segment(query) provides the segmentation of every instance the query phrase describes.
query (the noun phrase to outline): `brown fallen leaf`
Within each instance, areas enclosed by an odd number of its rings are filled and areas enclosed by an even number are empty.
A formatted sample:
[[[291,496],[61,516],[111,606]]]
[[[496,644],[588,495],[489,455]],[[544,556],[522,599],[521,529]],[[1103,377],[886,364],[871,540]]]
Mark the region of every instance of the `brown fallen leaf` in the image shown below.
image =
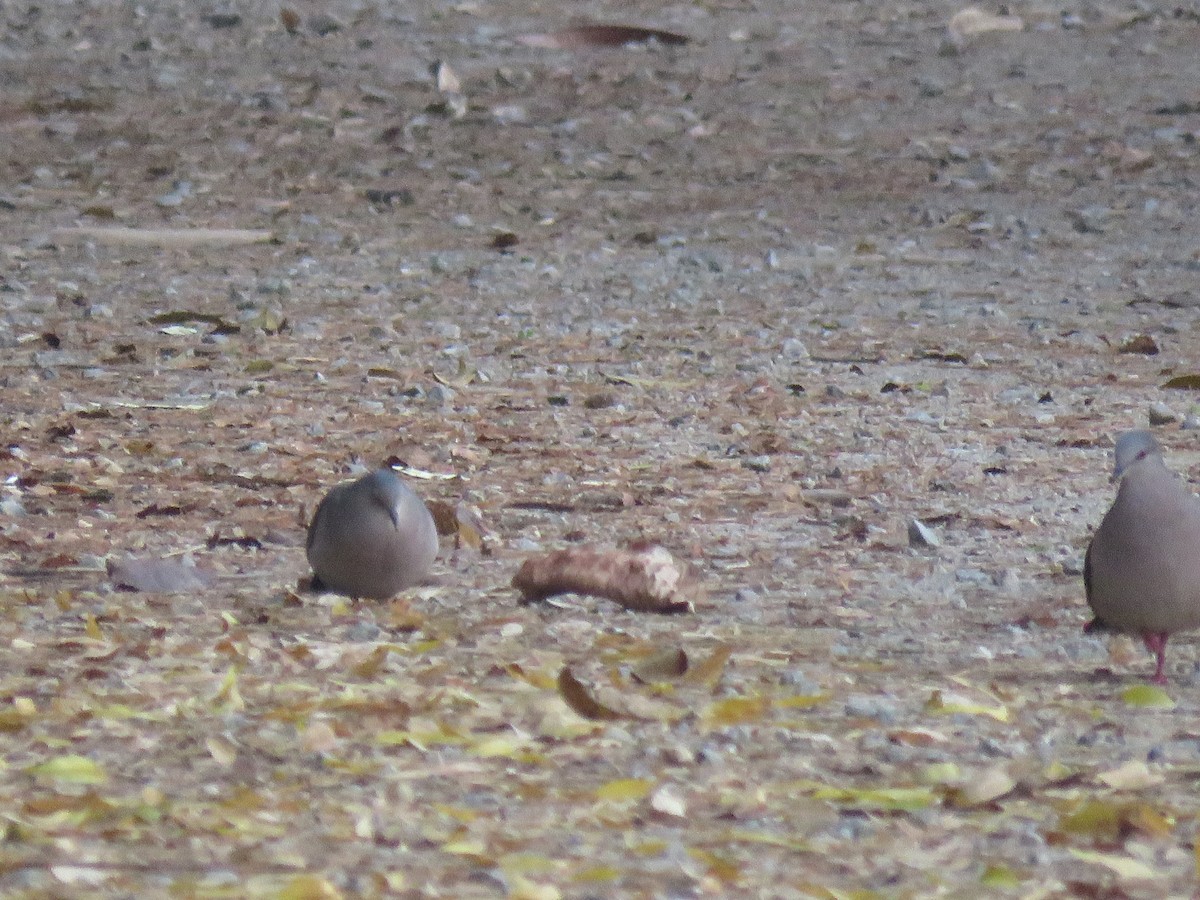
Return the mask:
[[[629,610],[664,613],[694,612],[691,602],[676,596],[683,574],[670,553],[662,547],[654,545],[636,545],[627,549],[600,550],[585,548],[564,549],[526,560],[513,578],[512,585],[523,593],[523,603],[537,602],[562,593],[576,593],[611,599]]]
[[[1118,352],[1127,354],[1156,355],[1160,352],[1158,345],[1150,335],[1142,333],[1130,337],[1120,346]]]
[[[455,535],[458,531],[458,523],[456,519],[455,507],[446,501],[430,500],[426,504],[434,520],[436,529],[439,536],[446,536]]]
[[[599,702],[566,666],[560,671],[557,681],[558,690],[564,700],[578,715],[591,720],[616,720],[626,718],[623,714]]]
[[[728,645],[722,644],[717,646],[707,658],[695,664],[690,666],[685,676],[687,682],[701,685],[711,690],[716,688],[724,672],[725,667],[732,654],[732,648]]]
[[[579,49],[593,47],[613,48],[656,40],[664,45],[679,46],[687,44],[689,37],[668,31],[631,26],[596,24],[563,28],[552,32],[520,35],[516,40],[526,46],[550,49]]]
[[[689,662],[686,652],[680,648],[672,648],[654,652],[638,661],[631,669],[631,675],[634,680],[642,684],[675,679],[688,672]]]
[[[1165,389],[1200,390],[1200,374],[1186,374],[1184,375],[1176,376],[1170,379],[1161,386]]]

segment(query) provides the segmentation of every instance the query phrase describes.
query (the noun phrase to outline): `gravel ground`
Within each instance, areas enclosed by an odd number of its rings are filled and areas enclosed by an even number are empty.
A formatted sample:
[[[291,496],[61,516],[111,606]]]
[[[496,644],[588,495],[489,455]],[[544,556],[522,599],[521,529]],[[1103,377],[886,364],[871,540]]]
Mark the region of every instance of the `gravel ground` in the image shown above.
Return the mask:
[[[1010,6],[1021,27],[964,35],[951,3],[436,3],[150,4],[54,1],[0,5],[0,329],[4,480],[0,501],[0,888],[7,896],[343,896],[1188,897],[1196,888],[1200,657],[1193,635],[1172,640],[1169,699],[1144,689],[1153,661],[1127,640],[1083,636],[1082,549],[1108,504],[1112,434],[1153,421],[1174,469],[1200,477],[1194,394],[1162,385],[1197,371],[1197,160],[1200,6],[1102,3]],[[301,595],[303,523],[323,491],[357,469],[391,459],[430,476],[412,482],[427,498],[477,509],[485,540],[444,547],[436,584],[384,605]],[[508,583],[521,559],[540,549],[657,540],[691,566],[696,614],[661,618],[582,598],[523,608]],[[113,591],[105,559],[185,555],[217,580],[173,595]],[[687,45],[542,47],[580,22],[644,25],[688,36]],[[555,682],[566,666],[620,718],[588,721],[569,710]],[[690,673],[640,683],[638,665],[682,650]],[[924,522],[931,546],[911,546],[912,521]]]

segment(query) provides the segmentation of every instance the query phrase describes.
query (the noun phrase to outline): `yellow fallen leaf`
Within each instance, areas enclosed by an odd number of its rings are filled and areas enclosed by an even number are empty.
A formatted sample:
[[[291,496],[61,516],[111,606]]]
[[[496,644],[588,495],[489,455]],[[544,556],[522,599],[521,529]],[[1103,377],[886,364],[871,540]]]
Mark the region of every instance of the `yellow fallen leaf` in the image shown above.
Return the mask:
[[[1121,698],[1126,705],[1139,708],[1160,708],[1169,709],[1174,708],[1176,704],[1165,690],[1157,685],[1140,684],[1129,687],[1122,692]]]
[[[1167,873],[1157,871],[1145,863],[1129,857],[1074,848],[1068,848],[1069,852],[1078,859],[1106,867],[1115,873],[1121,878],[1133,880],[1146,880],[1162,878]]]
[[[706,867],[710,876],[727,883],[737,881],[742,875],[742,869],[738,862],[706,849],[693,847],[688,849],[688,854],[694,859],[703,863]]]
[[[1160,837],[1166,837],[1174,833],[1174,819],[1164,814],[1145,803],[1139,803],[1133,804],[1125,810],[1125,822],[1131,827],[1145,834]]]
[[[1075,769],[1066,765],[1060,761],[1054,760],[1045,767],[1041,773],[1046,782],[1055,783],[1066,781],[1074,777],[1077,773]]]
[[[509,874],[507,878],[508,900],[561,900],[562,894],[554,885],[535,882],[519,874]]]
[[[532,874],[552,872],[560,868],[560,864],[554,860],[541,854],[528,852],[515,852],[506,854],[498,861],[499,867],[507,874]]]
[[[461,839],[444,843],[441,847],[442,851],[448,853],[456,855],[473,856],[484,856],[487,848],[483,841],[476,839]]]
[[[1084,800],[1061,817],[1059,826],[1063,832],[1088,837],[1097,842],[1114,843],[1131,830],[1155,837],[1167,837],[1174,832],[1174,820],[1145,802],[1137,801],[1118,802],[1106,798]]]
[[[0,732],[21,730],[35,718],[37,714],[36,704],[29,697],[14,697],[11,706],[0,707]]]
[[[723,837],[725,841],[731,842],[758,844],[779,847],[798,852],[808,852],[812,850],[811,844],[772,832],[755,830],[748,828],[733,828],[725,832]]]
[[[830,699],[831,694],[812,694],[810,695],[791,695],[776,699],[773,704],[778,708],[783,709],[804,709],[813,707],[826,702]]]
[[[527,738],[512,734],[500,734],[496,735],[490,735],[475,743],[470,748],[471,752],[483,758],[504,758],[515,759],[528,753],[529,742]]]
[[[555,677],[551,672],[544,669],[527,669],[517,663],[511,663],[505,666],[505,670],[510,676],[526,682],[540,689],[553,689],[557,686]]]
[[[925,706],[926,711],[943,715],[959,714],[987,716],[1001,722],[1006,722],[1010,719],[1007,707],[1003,705],[992,706],[976,703],[954,695],[945,695],[939,690],[934,690]]]
[[[105,638],[94,615],[90,612],[85,615],[85,631],[88,637],[101,642]]]
[[[383,668],[387,660],[390,650],[390,646],[381,644],[365,657],[358,660],[350,667],[351,672],[357,677],[370,680],[376,677]]]
[[[686,683],[697,684],[713,690],[720,680],[727,662],[732,655],[732,648],[727,645],[718,645],[708,657],[690,666],[684,677]]]
[[[590,884],[611,882],[617,880],[623,873],[620,869],[610,866],[593,866],[577,872],[574,876],[574,882]]]
[[[1021,877],[1007,865],[994,863],[987,866],[980,878],[980,884],[987,887],[1006,888],[1019,887],[1022,882]]]
[[[952,762],[947,761],[936,763],[931,763],[922,769],[920,775],[920,781],[925,784],[932,785],[956,785],[962,782],[962,772],[958,765]]]
[[[539,736],[562,741],[571,740],[600,731],[605,727],[600,723],[583,719],[563,705],[553,705],[546,709],[536,727]]]
[[[438,812],[462,824],[469,824],[479,819],[480,813],[476,810],[472,808],[438,803],[431,807]]]
[[[276,896],[276,900],[340,900],[343,896],[340,890],[327,880],[315,875],[304,874],[293,878],[284,886]]]
[[[710,729],[757,722],[763,718],[769,707],[769,701],[764,695],[747,697],[732,697],[716,701],[704,710],[701,717],[706,728]]]
[[[67,754],[30,767],[27,771],[36,776],[66,783],[81,784],[102,784],[107,782],[108,778],[106,771],[99,765],[83,755]]]
[[[652,780],[646,779],[629,778],[611,781],[602,786],[595,791],[595,795],[598,800],[619,802],[640,800],[649,795],[655,784]]]
[[[400,892],[406,889],[408,885],[404,872],[396,870],[389,871],[377,872],[373,874],[373,880],[378,884],[381,891],[389,891],[395,893]]]
[[[408,730],[388,730],[377,733],[374,741],[381,746],[395,746],[407,744],[424,753],[431,746],[464,746],[470,743],[470,737],[439,722],[413,719]]]
[[[1061,817],[1059,824],[1060,829],[1065,832],[1090,838],[1097,841],[1109,843],[1114,842],[1119,836],[1121,824],[1120,808],[1117,804],[1104,800],[1086,800]]]
[[[822,787],[812,795],[817,799],[830,800],[840,805],[853,808],[892,811],[914,811],[926,808],[935,803],[936,797],[931,788],[921,787],[907,787],[864,789],[828,787]]]
[[[409,603],[402,600],[394,600],[386,609],[386,621],[389,628],[394,631],[406,632],[419,631],[425,624],[425,618],[420,612],[414,609]]]
[[[238,671],[236,666],[231,665],[227,670],[220,687],[213,698],[213,703],[219,705],[223,711],[240,711],[244,709],[245,705],[238,688]]]
[[[211,735],[206,740],[206,746],[213,759],[220,765],[227,768],[235,763],[237,756],[237,750],[235,745],[227,739],[218,735]]]

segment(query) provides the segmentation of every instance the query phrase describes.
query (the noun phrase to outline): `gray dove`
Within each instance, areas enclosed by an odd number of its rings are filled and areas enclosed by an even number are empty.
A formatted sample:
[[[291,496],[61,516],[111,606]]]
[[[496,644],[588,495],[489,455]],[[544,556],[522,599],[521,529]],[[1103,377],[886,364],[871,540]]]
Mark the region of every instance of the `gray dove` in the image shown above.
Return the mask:
[[[326,590],[355,598],[385,599],[422,581],[430,569],[438,551],[437,531],[431,514],[421,499],[391,469],[380,469],[357,480],[333,487],[319,504],[308,530],[307,557],[314,573],[312,585],[315,590]]]
[[[1087,600],[1096,617],[1084,627],[1085,632],[1112,631],[1141,635],[1146,647],[1156,656],[1155,683],[1165,684],[1164,666],[1167,641],[1173,632],[1200,627],[1200,501],[1178,477],[1165,466],[1160,446],[1151,433],[1141,430],[1121,434],[1116,441],[1113,480],[1121,479],[1117,496],[1095,533],[1085,555],[1084,576]]]

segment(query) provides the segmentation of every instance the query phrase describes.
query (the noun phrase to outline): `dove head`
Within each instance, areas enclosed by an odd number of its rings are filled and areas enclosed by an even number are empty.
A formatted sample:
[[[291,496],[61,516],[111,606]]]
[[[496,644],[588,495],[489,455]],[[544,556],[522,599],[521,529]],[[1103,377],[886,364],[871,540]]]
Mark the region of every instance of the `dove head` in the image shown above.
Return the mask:
[[[381,468],[370,473],[362,479],[365,484],[369,485],[372,496],[389,503],[396,502],[402,495],[404,488],[403,483],[395,471],[389,468]]]
[[[1158,457],[1161,461],[1161,447],[1149,431],[1137,430],[1123,433],[1117,438],[1115,446],[1115,459],[1112,480],[1116,481],[1120,478],[1134,465],[1150,457]]]

